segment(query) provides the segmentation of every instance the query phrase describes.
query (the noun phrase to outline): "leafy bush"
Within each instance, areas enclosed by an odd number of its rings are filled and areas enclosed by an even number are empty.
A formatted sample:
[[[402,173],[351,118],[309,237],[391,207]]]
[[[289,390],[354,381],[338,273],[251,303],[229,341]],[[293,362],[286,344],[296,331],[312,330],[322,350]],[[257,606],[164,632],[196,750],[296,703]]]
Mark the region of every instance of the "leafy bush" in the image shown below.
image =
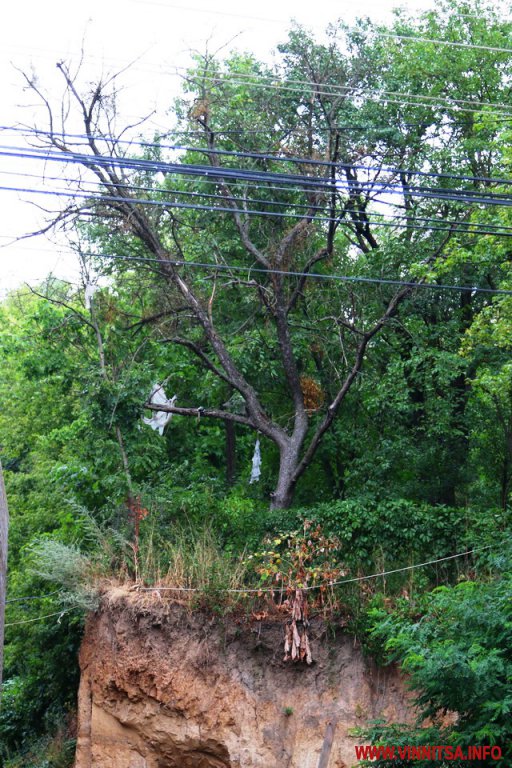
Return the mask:
[[[289,531],[306,519],[319,524],[326,535],[333,536],[339,540],[345,563],[355,569],[382,566],[381,570],[428,559],[434,559],[466,550],[474,546],[492,542],[496,534],[506,522],[503,513],[495,510],[473,512],[467,509],[432,505],[399,498],[379,501],[370,497],[359,497],[318,504],[309,508],[290,511],[275,518],[272,527],[277,531],[286,526]],[[439,581],[443,580],[452,564],[437,569]]]
[[[470,745],[499,745],[503,751],[503,760],[492,764],[506,766],[512,758],[512,695],[510,684],[512,677],[512,577],[510,573],[511,556],[505,564],[502,557],[501,567],[506,567],[500,576],[489,582],[464,581],[452,587],[441,586],[425,597],[425,613],[419,618],[397,611],[389,615],[382,611],[375,611],[373,634],[384,638],[390,659],[399,662],[410,677],[422,718],[439,724],[439,713],[454,712],[457,718],[453,726],[439,725],[439,741],[429,743],[450,743],[465,748]],[[380,736],[392,744],[396,733],[382,728]]]

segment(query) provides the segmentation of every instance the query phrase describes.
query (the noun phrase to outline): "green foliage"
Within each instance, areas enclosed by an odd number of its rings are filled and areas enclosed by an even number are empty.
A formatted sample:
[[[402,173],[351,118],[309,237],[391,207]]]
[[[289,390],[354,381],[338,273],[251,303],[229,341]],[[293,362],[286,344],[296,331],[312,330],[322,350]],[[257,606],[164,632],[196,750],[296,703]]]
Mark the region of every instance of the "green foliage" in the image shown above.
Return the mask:
[[[398,661],[410,676],[422,718],[431,718],[441,733],[432,744],[450,743],[464,747],[482,744],[499,745],[503,751],[503,760],[496,765],[507,765],[510,760],[512,694],[510,684],[512,673],[512,585],[509,554],[504,561],[502,556],[494,565],[504,569],[498,577],[488,581],[464,581],[452,587],[441,586],[425,597],[422,615],[415,617],[402,613],[375,613],[373,634],[385,639],[389,658]],[[443,725],[438,716],[447,710],[458,715],[453,725]],[[391,744],[397,730],[390,732],[383,728],[380,735]],[[419,731],[419,738],[426,737]]]
[[[378,565],[384,570],[416,562],[428,552],[430,559],[440,558],[455,551],[459,552],[486,541],[491,541],[507,522],[507,516],[494,510],[484,513],[481,509],[453,508],[442,505],[435,506],[406,499],[394,499],[378,500],[370,496],[323,503],[286,513],[276,520],[276,530],[286,522],[309,520],[320,525],[325,533],[339,540],[343,560],[349,567],[371,569]],[[446,577],[447,571],[442,568],[437,574],[441,580]]]
[[[320,526],[312,526],[311,521],[305,519],[302,530],[283,532],[265,538],[262,551],[250,554],[248,558],[258,574],[262,585],[284,590],[318,586],[325,585],[339,578],[344,572],[336,561],[336,557],[340,549],[339,542],[335,537],[324,537]]]
[[[32,610],[34,622],[6,628],[5,669],[2,706],[0,713],[0,758],[5,766],[11,768],[9,760],[13,760],[12,766],[29,765],[29,761],[16,763],[18,753],[25,754],[39,738],[47,739],[61,729],[76,705],[76,692],[78,684],[78,666],[77,662],[81,625],[81,618],[76,612],[62,613],[63,606],[49,601],[39,601],[36,610]],[[49,613],[57,614],[44,621],[39,621],[37,617]],[[16,614],[25,617],[16,620],[27,621],[27,611]],[[40,767],[34,756],[34,768]]]
[[[157,381],[186,408],[224,407],[242,417],[247,411],[239,391],[202,364],[206,355],[216,367],[220,361],[180,293],[144,264],[91,257],[87,267],[101,278],[91,311],[84,309],[82,292],[50,279],[34,294],[14,293],[0,307],[0,443],[11,515],[9,596],[28,600],[8,604],[4,703],[0,717],[0,739],[5,767],[63,768],[51,735],[59,730],[74,702],[82,611],[59,614],[68,607],[94,608],[102,575],[198,589],[198,605],[220,612],[240,607],[222,591],[252,583],[313,583],[407,567],[495,541],[509,530],[512,472],[511,299],[471,293],[419,291],[410,295],[368,345],[364,362],[335,421],[296,488],[295,508],[277,513],[267,508],[279,464],[278,448],[261,435],[262,475],[260,484],[248,485],[255,434],[240,423],[234,427],[230,477],[227,431],[221,421],[173,416],[162,438],[141,422],[145,400]],[[244,157],[220,156],[225,167],[323,177],[326,168],[315,161],[331,158],[337,145],[341,182],[350,170],[370,165],[457,174],[460,191],[488,190],[463,176],[506,176],[511,169],[510,130],[489,108],[470,109],[466,101],[508,102],[512,60],[507,51],[484,52],[477,45],[506,48],[512,25],[480,1],[446,0],[416,19],[401,11],[378,33],[368,21],[333,25],[322,44],[297,26],[279,48],[279,65],[271,66],[239,52],[222,61],[197,55],[161,145],[143,148],[142,157],[166,160],[163,142],[185,129],[202,152],[212,136],[219,151],[242,151]],[[467,558],[340,587],[334,601],[366,649],[381,658],[385,641],[410,672],[426,714],[451,706],[461,717],[451,739],[509,739],[509,579],[486,581],[495,566]],[[185,265],[181,272],[210,314],[231,358],[256,392],[270,419],[289,430],[295,407],[283,366],[280,337],[273,322],[272,279],[260,272],[256,289],[252,264],[233,216],[181,209],[179,217],[154,209],[151,220],[165,250],[187,261],[214,261],[245,269],[219,278]],[[284,256],[283,266],[294,273],[310,263],[316,272],[366,278],[412,276],[458,285],[512,287],[508,239],[454,232],[440,259],[431,260],[446,234],[433,228],[356,227],[358,215],[382,216],[382,210],[361,192],[353,195],[339,184],[339,221],[330,258],[313,261],[325,244],[326,221],[311,221]],[[300,287],[300,299],[288,314],[291,348],[301,383],[313,381],[317,399],[307,411],[312,434],[351,368],[362,331],[371,327],[395,293],[393,287],[311,280],[302,285],[291,275],[283,282],[287,297]],[[146,246],[123,221],[98,215],[76,227],[91,252],[147,258]],[[511,226],[510,211],[409,195],[403,215]],[[162,177],[146,171],[133,178],[155,199],[213,193],[212,179]],[[270,216],[247,220],[245,232],[271,262],[297,219]],[[262,181],[253,208],[294,214],[312,200],[300,186],[279,189]],[[144,511],[137,551],[132,515],[134,498]],[[477,47],[456,48],[429,43],[428,39],[471,40]],[[396,727],[392,739],[434,738],[434,731],[415,734]],[[305,519],[326,538],[302,535]],[[455,180],[442,177],[428,182],[449,189]],[[59,594],[29,602],[59,584]],[[197,152],[188,152],[182,162],[197,163]],[[71,748],[61,732],[62,754]],[[257,563],[258,574],[241,563]],[[314,160],[297,165],[293,156]]]
[[[74,761],[76,745],[76,740],[67,736],[64,730],[58,730],[54,736],[46,737],[36,741],[27,749],[23,749],[16,756],[0,761],[1,768],[72,768]]]

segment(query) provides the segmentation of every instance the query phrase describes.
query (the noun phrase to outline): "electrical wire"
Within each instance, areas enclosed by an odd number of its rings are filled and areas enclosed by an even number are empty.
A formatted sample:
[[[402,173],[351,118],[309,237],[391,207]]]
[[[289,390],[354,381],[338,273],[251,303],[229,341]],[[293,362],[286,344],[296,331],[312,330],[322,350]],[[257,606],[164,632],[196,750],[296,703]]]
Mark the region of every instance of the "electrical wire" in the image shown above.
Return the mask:
[[[325,581],[318,584],[295,587],[304,592],[330,587],[341,586],[348,584],[385,577],[391,575],[434,565],[454,559],[468,556],[478,552],[490,549],[494,545],[486,545],[452,555],[399,568],[347,579]],[[222,588],[217,591],[222,593],[239,594],[252,594],[275,593],[285,588],[277,586],[269,588],[262,587],[256,588]],[[158,592],[167,591],[195,593],[203,591],[199,588],[187,587],[171,587],[165,586],[143,587],[139,585],[135,585],[136,590],[140,592]],[[29,619],[6,623],[5,628],[20,625],[37,622],[58,615],[62,618],[65,614],[80,607],[76,605],[69,608],[42,616]]]
[[[375,220],[369,217],[387,218],[398,221],[421,222],[447,225],[451,227],[456,225],[464,228],[483,227],[487,229],[471,230],[474,234],[489,235],[502,232],[512,231],[512,227],[505,224],[494,224],[490,222],[470,222],[466,220],[448,219],[438,217],[412,216],[404,214],[385,214],[374,211],[367,211],[365,221],[370,223]],[[215,195],[201,192],[191,192],[177,189],[149,187],[133,184],[120,183],[115,186],[132,191],[147,191],[156,194],[172,194],[188,196],[212,198],[224,201],[226,198],[219,194]],[[93,185],[97,188],[101,188],[102,183],[94,180],[80,180],[59,176],[49,176],[45,174],[33,174],[24,172],[6,171],[0,170],[0,174],[26,178],[33,178],[43,181],[58,181],[73,184],[82,184]],[[282,201],[243,197],[242,202],[260,203],[312,210],[324,210],[326,206],[308,205]],[[260,188],[270,191],[280,191],[291,192],[288,187],[279,187],[253,183],[250,190]],[[377,198],[372,198],[381,205],[397,208],[393,202]],[[202,180],[202,184],[218,186],[218,182],[213,180]],[[231,187],[245,182],[236,181],[231,183]],[[6,239],[16,240],[17,236],[10,237],[2,236]],[[431,229],[428,227],[421,227],[421,229]],[[348,223],[355,223],[349,219]],[[234,201],[238,199],[233,195]]]
[[[454,231],[466,232],[470,234],[491,235],[505,235],[512,230],[512,226],[501,224],[470,222],[463,220],[421,216],[411,216],[404,214],[385,214],[374,211],[366,211],[364,220],[360,219],[360,223],[369,223],[379,227],[379,221],[386,218],[396,222],[410,222],[410,224],[399,224],[395,225],[405,229],[418,229],[428,231],[438,229],[440,227],[417,226],[414,222],[422,222],[448,226],[450,228],[457,227]],[[194,192],[171,188],[160,188],[121,183],[116,187],[130,191],[144,191],[156,194],[175,195],[188,197],[212,199],[225,202],[225,197],[219,194],[211,194],[203,192]],[[302,204],[289,201],[278,201],[260,198],[244,197],[240,199],[233,196],[233,200],[244,203],[271,205],[310,211],[323,211],[328,205],[327,201],[324,205],[314,205]],[[76,179],[59,176],[51,176],[21,172],[0,170],[0,174],[26,178],[33,178],[43,181],[58,181],[72,184],[78,183]],[[93,190],[79,190],[85,193],[94,192],[103,185],[100,181],[90,180],[80,180],[78,184],[94,185]],[[262,187],[270,191],[281,190],[291,192],[287,187],[267,187],[256,184],[250,189]],[[337,217],[331,220],[352,225],[357,222],[350,219],[347,211],[345,221]],[[394,206],[394,202],[379,200],[380,205]],[[217,185],[216,181],[205,181],[204,183]],[[211,210],[216,210],[214,205]]]
[[[0,156],[30,159],[42,159],[63,164],[76,164],[88,167],[116,168],[134,170],[142,170],[189,176],[200,176],[217,179],[241,179],[247,181],[266,181],[305,186],[317,190],[324,190],[330,193],[342,189],[360,193],[377,189],[388,194],[397,194],[403,197],[445,200],[468,203],[472,202],[484,205],[512,205],[512,198],[502,194],[490,193],[486,195],[477,190],[430,187],[409,184],[404,188],[397,184],[375,180],[342,181],[325,177],[317,178],[311,176],[286,173],[267,172],[196,164],[164,163],[164,162],[90,155],[71,152],[63,153],[49,150],[33,151],[10,151],[0,150]],[[141,204],[154,204],[163,205],[161,201],[132,200]],[[26,189],[9,188],[10,191],[30,192]],[[48,193],[39,191],[33,190],[37,193]],[[61,195],[65,193],[54,193]]]
[[[486,545],[481,547],[477,547],[470,550],[441,558],[386,571],[382,571],[377,573],[340,580],[332,580],[313,585],[297,587],[294,587],[304,592],[323,588],[327,586],[332,587],[388,576],[394,574],[434,565],[461,557],[466,557],[477,552],[487,550],[495,545]],[[272,588],[228,588],[218,590],[223,593],[228,593],[245,594],[254,593],[258,594],[265,593],[274,593],[286,588],[277,586]],[[152,591],[197,592],[202,590],[198,588],[186,587],[144,587],[136,586],[137,591]]]
[[[449,41],[436,38],[431,38],[420,36],[400,34],[396,33],[376,32],[375,34],[380,37],[397,39],[416,42],[431,43],[438,45],[446,46],[469,49],[474,49],[493,52],[512,54],[512,49],[508,48],[476,44],[467,42]]]
[[[319,81],[295,79],[289,81],[281,79],[276,84],[276,78],[270,83],[264,83],[267,87],[281,89],[285,85],[288,89],[299,90],[306,86],[313,88],[316,94],[331,96],[345,94],[357,96],[362,93],[383,97],[392,96],[404,99],[404,104],[408,104],[408,99],[422,99],[428,103],[417,106],[436,106],[491,107],[499,110],[503,109],[509,111],[511,108],[510,104],[499,102],[494,102],[470,99],[461,99],[454,97],[432,96],[425,94],[420,94],[382,89],[376,90],[366,86],[354,85],[340,85],[319,83]],[[205,79],[224,82],[230,82],[234,80],[239,84],[255,84],[269,76],[261,75],[238,75],[234,73],[220,73],[211,75],[205,74],[187,78],[191,80],[195,79],[201,82]],[[175,67],[179,71],[185,69],[184,67]],[[186,70],[190,73],[190,69]],[[290,81],[293,85],[289,85]]]
[[[290,85],[288,81],[276,82],[276,77],[269,75],[271,82],[258,82],[268,76],[262,75],[239,75],[232,73],[202,74],[200,77],[192,74],[189,67],[173,65],[174,72],[167,73],[168,76],[177,76],[199,85],[204,85],[204,81],[211,81],[213,85],[225,84],[244,85],[250,85],[255,88],[272,89],[282,92],[304,94],[304,86],[308,86],[314,89],[316,96],[336,97],[343,94],[357,98],[362,94],[367,93],[375,103],[392,104],[405,106],[447,109],[465,113],[472,113],[484,111],[497,117],[512,115],[510,105],[493,102],[488,102],[468,100],[438,96],[434,97],[422,94],[403,93],[399,91],[378,91],[365,86],[343,86],[319,84],[315,81],[292,81],[298,85]]]
[[[362,191],[367,187],[393,190],[392,181],[339,179],[335,178],[248,169],[237,169],[230,166],[219,166],[196,164],[163,162],[165,161],[90,154],[59,150],[52,147],[31,148],[15,147],[0,145],[0,156],[22,159],[38,159],[66,164],[79,164],[88,166],[115,167],[125,169],[189,175],[202,175],[221,179],[225,177],[236,178],[248,181],[262,180],[272,182],[277,179],[280,183],[297,184],[330,191],[340,188]],[[340,167],[367,171],[405,173],[424,176],[505,185],[512,185],[512,180],[498,177],[470,176],[397,168],[359,165],[339,164]],[[458,194],[463,196],[465,202],[468,197],[474,198],[482,195],[481,190],[422,186],[409,183],[405,187],[417,196],[425,192],[440,192],[442,196]],[[271,155],[260,155],[256,156],[261,159],[286,161],[289,159]],[[488,200],[507,199],[505,195],[491,193]],[[404,186],[395,182],[394,187],[399,190],[400,195],[404,194]],[[291,158],[291,161],[309,164],[306,158]],[[236,156],[244,156],[244,153],[228,152]],[[204,149],[191,148],[195,151],[208,152]],[[316,161],[322,163],[329,161]]]
[[[367,92],[372,93],[379,98],[375,101],[383,101],[387,103],[401,103],[390,98],[382,99],[380,95],[385,94],[404,97],[408,99],[421,99],[433,102],[438,105],[444,104],[445,107],[452,108],[463,105],[494,107],[500,109],[510,110],[510,105],[500,103],[446,98],[424,94],[406,94],[394,91],[376,91],[370,88],[359,88],[351,86],[339,86],[333,85],[328,87],[332,90],[330,92],[324,91],[322,95],[333,95],[333,89],[345,89],[350,91]],[[477,49],[486,51],[512,53],[512,49],[493,46],[480,45],[473,43],[444,40],[437,38],[430,38],[382,31],[374,28],[373,34],[378,37],[385,37],[422,42],[435,43],[446,46],[455,46],[461,48]],[[210,76],[206,73],[201,76],[201,80],[210,79],[220,80],[218,78],[236,77],[241,84],[251,82],[258,87],[254,81],[241,81],[241,75],[225,75],[219,74]],[[309,85],[317,89],[324,86],[315,81],[305,81],[294,81],[303,85]],[[190,73],[190,68],[175,65],[174,74],[184,71]],[[416,106],[428,106],[427,104],[415,103],[408,101],[402,101],[403,105]],[[265,82],[264,88],[274,87],[290,89],[290,86],[277,86]],[[475,111],[474,109],[462,111]]]
[[[153,204],[162,203],[164,207],[225,213],[229,212],[242,213],[249,216],[262,216],[299,219],[306,218],[320,222],[334,222],[339,226],[353,227],[359,224],[382,228],[395,228],[410,231],[434,232],[438,231],[472,235],[508,237],[512,237],[512,226],[498,224],[471,222],[455,219],[451,220],[431,217],[416,217],[403,214],[390,215],[372,211],[363,213],[353,212],[344,212],[343,217],[320,216],[314,215],[310,212],[326,210],[327,202],[324,206],[249,198],[240,199],[233,197],[232,202],[271,205],[285,207],[292,209],[287,212],[260,210],[245,207],[241,208],[212,205],[188,205],[170,200],[144,200],[144,204]],[[129,201],[128,197],[116,198],[109,196],[97,196],[90,193],[96,190],[84,190],[76,193],[65,190],[43,190],[35,188],[24,188],[0,186],[0,191],[24,190],[23,193],[52,195],[104,201],[120,200]],[[120,187],[135,191],[149,191],[160,194],[217,200],[223,202],[226,198],[219,194],[213,194],[174,189],[159,190],[152,188],[121,184]],[[307,210],[310,214],[296,214],[291,212],[296,209]],[[392,206],[391,202],[379,201],[383,204]],[[100,186],[100,182],[86,182]]]
[[[343,94],[357,98],[361,98],[360,94],[367,93],[374,103],[393,104],[401,106],[422,107],[432,109],[442,109],[455,110],[460,113],[468,113],[483,112],[497,117],[502,116],[511,117],[510,106],[502,105],[503,109],[496,110],[500,105],[496,104],[494,108],[489,111],[481,108],[493,105],[489,102],[480,102],[468,101],[467,105],[475,105],[475,108],[458,104],[456,99],[443,99],[438,97],[430,97],[417,94],[404,94],[397,92],[395,94],[403,98],[398,99],[391,96],[392,92],[387,92],[391,95],[385,96],[383,91],[376,91],[363,87],[357,86],[347,87],[347,91],[334,90],[334,88],[340,89],[345,86],[323,86],[312,81],[315,96],[338,97]],[[204,80],[212,80],[214,86],[225,83],[239,85],[250,85],[255,88],[274,89],[280,92],[287,92],[304,94],[304,86],[296,86],[284,84],[262,83],[239,76],[210,75],[193,76],[189,75],[186,80],[199,86],[204,85]],[[437,98],[437,103],[431,103],[423,101],[410,101],[410,99],[427,99]]]
[[[153,257],[124,256],[113,254],[88,252],[81,254],[88,257],[140,263],[154,263],[162,267],[167,265],[171,267],[179,266],[211,271],[242,272],[249,275],[256,273],[268,275],[273,274],[285,277],[305,277],[320,280],[326,280],[349,283],[364,284],[386,285],[419,289],[445,290],[458,292],[481,293],[496,295],[512,295],[512,290],[489,288],[474,286],[421,282],[396,279],[379,278],[297,271],[289,271],[251,266],[246,266],[179,260],[170,257],[167,263]]]
[[[30,619],[23,620],[5,623],[5,628],[13,626],[26,624],[41,621],[54,616],[60,615],[61,618],[67,613],[81,606],[73,606],[70,608],[66,609],[52,613]],[[60,623],[60,619],[59,621],[56,623]]]
[[[512,290],[489,288],[474,286],[447,284],[380,278],[309,272],[276,270],[271,268],[267,269],[251,266],[244,266],[169,259],[168,266],[181,266],[195,269],[211,271],[242,272],[249,275],[254,273],[267,274],[276,274],[285,277],[306,277],[319,280],[327,280],[350,283],[375,284],[391,285],[399,287],[410,287],[414,289],[428,289],[442,291],[481,293],[499,295],[512,295]],[[165,266],[162,261],[154,257],[130,256],[97,252],[82,252],[82,256],[93,258],[132,263],[152,263],[161,266]]]
[[[335,223],[341,226],[352,226],[356,223],[348,219],[341,219],[336,217],[311,215],[277,211],[260,210],[228,206],[185,203],[173,200],[160,200],[130,197],[118,195],[92,195],[80,192],[62,191],[0,185],[0,191],[13,192],[71,199],[78,199],[85,202],[90,201],[97,204],[114,203],[158,207],[166,209],[191,210],[212,213],[236,213],[242,215],[277,219],[307,220],[324,223]],[[455,233],[463,233],[501,236],[506,237],[512,236],[510,232],[502,232],[479,230],[470,230],[453,226],[441,227],[426,227],[407,224],[401,225],[399,223],[367,220],[367,222],[362,217],[358,223],[363,225],[367,223],[379,227],[398,227],[404,229],[420,229],[426,231],[445,231]],[[422,197],[440,199],[457,200],[461,202],[467,202],[464,198],[460,199],[452,196],[418,195]],[[488,204],[512,206],[512,199],[500,200],[493,203],[484,201]]]
[[[181,152],[193,152],[205,154],[281,162],[329,168],[370,171],[401,174],[417,176],[504,185],[512,185],[512,180],[507,178],[456,174],[444,172],[427,171],[401,167],[357,164],[346,163],[339,161],[330,161],[304,157],[290,156],[281,156],[274,154],[248,151],[215,149],[157,142],[136,141],[128,140],[116,140],[104,136],[74,133],[70,134],[58,134],[64,143],[68,137],[86,140],[102,141],[113,144],[123,143],[144,148],[151,148],[168,149]],[[51,138],[55,133],[33,129],[25,132]],[[87,143],[83,142],[79,146],[87,147]],[[6,129],[0,126],[0,132]],[[39,148],[44,152],[44,148]]]
[[[216,10],[179,5],[171,3],[164,3],[157,0],[129,0],[132,2],[136,2],[181,10],[198,13],[206,13],[243,19],[260,21],[268,23],[286,23],[284,20],[268,19]],[[372,32],[377,36],[382,37],[389,37],[403,39],[411,39],[423,42],[442,44],[452,46],[469,48],[495,52],[501,52],[512,53],[512,49],[471,43],[447,41],[437,38],[427,38],[407,36],[391,33],[385,33],[381,32],[377,29]],[[483,18],[468,14],[460,14],[461,16],[475,18]],[[429,9],[423,11],[424,14],[429,12]],[[512,23],[507,19],[505,23]],[[318,24],[314,26],[320,28]]]
[[[318,275],[323,278],[325,277],[338,279],[342,279],[360,282],[377,282],[398,285],[406,285],[415,288],[420,285],[437,289],[466,290],[477,292],[479,291],[493,293],[500,293],[509,294],[510,291],[495,289],[477,288],[470,286],[441,286],[438,284],[423,284],[416,281],[408,281],[388,280],[372,278],[358,278],[342,276],[332,276]],[[149,204],[162,204],[162,201],[130,199],[122,196],[116,197],[114,196],[97,198],[96,195],[93,199],[97,201],[113,201],[134,204],[132,203]],[[68,192],[51,192],[47,190],[34,190],[14,188],[17,191],[33,192],[40,193],[58,195],[69,197],[75,196],[84,199],[86,195]],[[182,204],[174,203],[172,207],[184,207],[210,211],[221,209],[217,206],[212,209],[212,206],[189,206]],[[211,265],[197,263],[194,265],[209,269],[216,268],[222,268],[220,264],[215,267]],[[276,212],[257,212],[257,216],[265,213],[276,216]],[[304,273],[282,273],[287,275],[294,274],[304,277]],[[233,213],[233,208],[230,207],[225,210],[230,213]],[[207,171],[211,172],[211,167],[207,165]],[[240,211],[242,214],[246,211]],[[189,170],[189,165],[186,170]],[[286,217],[286,214],[281,215]],[[189,267],[192,264],[188,263]],[[313,277],[313,274],[308,275]]]
[[[235,18],[260,21],[267,23],[285,24],[289,24],[291,19],[279,19],[234,13],[223,11],[213,11],[209,8],[193,8],[189,6],[179,6],[172,3],[163,2],[156,0],[129,0],[129,2],[145,6],[150,5],[173,9],[182,9],[200,13],[213,13],[216,15],[229,16]],[[392,10],[397,11],[408,12],[415,10],[422,14],[434,13],[438,14],[438,9],[434,10],[428,7],[421,9],[413,9],[405,5],[394,6]],[[456,18],[469,18],[476,19],[480,21],[486,21],[485,16],[474,14],[457,12]],[[338,0],[337,5],[347,7],[353,9],[353,3],[348,0],[341,2]],[[308,23],[306,26],[318,29],[324,29],[322,25],[312,25]],[[483,12],[495,13],[495,9],[487,8]],[[501,21],[507,23],[511,23],[509,20],[503,19]]]
[[[40,600],[52,596],[61,592],[61,590],[57,590],[43,595],[33,596],[20,597],[8,599],[4,603],[8,604],[16,602],[24,602],[34,600]]]
[[[381,89],[377,90],[368,86],[360,85],[341,85],[321,83],[315,80],[295,79],[291,81],[283,79],[271,74],[266,75],[227,73],[220,72],[209,74],[205,72],[195,76],[188,67],[173,64],[174,74],[201,85],[207,80],[215,85],[223,84],[248,85],[281,91],[304,93],[304,88],[308,87],[313,89],[316,95],[330,96],[349,95],[360,97],[361,93],[377,97],[376,101],[384,101],[407,106],[411,105],[411,99],[420,100],[412,105],[416,106],[437,107],[460,107],[462,111],[482,111],[474,107],[490,108],[500,114],[505,110],[505,114],[511,114],[511,105],[507,103],[439,96]],[[184,75],[179,74],[184,71]]]
[[[309,218],[303,214],[243,208],[232,206],[188,204],[176,201],[136,198],[120,195],[91,195],[86,192],[74,192],[67,190],[51,190],[26,187],[18,187],[3,185],[0,190],[60,197],[66,197],[71,199],[94,200],[98,202],[118,202],[180,209],[199,210],[210,212],[233,213],[267,217],[300,219]],[[471,191],[458,191],[454,193],[442,188],[424,192],[428,188],[412,187],[409,196],[429,199],[450,200],[457,202],[474,202],[490,205],[512,205],[512,198],[503,196],[476,197]],[[451,230],[455,232],[461,231],[487,235],[498,234],[506,237],[508,232],[496,230],[492,224],[490,230],[476,229],[479,225],[464,222],[463,229],[455,227],[453,223],[447,221]],[[220,195],[212,196],[205,193],[190,192],[179,190],[152,190],[154,194],[177,194],[211,197],[224,202],[226,198]],[[312,214],[309,219],[324,222],[336,222],[340,224],[355,224],[354,220],[341,221],[339,217],[316,216]],[[360,224],[371,223],[375,226],[394,226],[389,222],[375,221],[368,217],[367,220],[361,219]],[[384,184],[383,189],[387,194],[396,194],[405,195],[403,190],[392,189]],[[199,166],[177,166],[186,175],[192,167],[197,170]],[[443,231],[443,227],[424,227],[431,230],[436,229]],[[279,204],[275,201],[261,201],[265,204]],[[343,189],[351,190],[350,186],[338,184]],[[414,225],[406,224],[403,228],[418,228]],[[212,167],[206,166],[206,170],[209,174]],[[318,205],[308,208],[313,211]],[[358,186],[365,186],[365,182],[361,182]]]

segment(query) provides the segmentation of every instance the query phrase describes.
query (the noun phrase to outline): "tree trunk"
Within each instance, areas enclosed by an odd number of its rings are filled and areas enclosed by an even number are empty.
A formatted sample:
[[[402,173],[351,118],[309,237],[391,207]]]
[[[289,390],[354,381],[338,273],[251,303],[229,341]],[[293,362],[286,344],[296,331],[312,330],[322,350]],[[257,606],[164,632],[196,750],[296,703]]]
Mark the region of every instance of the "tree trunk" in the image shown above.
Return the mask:
[[[280,448],[280,459],[278,480],[275,489],[271,495],[271,499],[270,510],[285,509],[291,506],[297,481],[296,471],[299,465],[300,451],[303,443],[304,437],[295,436],[291,438],[288,443]]]

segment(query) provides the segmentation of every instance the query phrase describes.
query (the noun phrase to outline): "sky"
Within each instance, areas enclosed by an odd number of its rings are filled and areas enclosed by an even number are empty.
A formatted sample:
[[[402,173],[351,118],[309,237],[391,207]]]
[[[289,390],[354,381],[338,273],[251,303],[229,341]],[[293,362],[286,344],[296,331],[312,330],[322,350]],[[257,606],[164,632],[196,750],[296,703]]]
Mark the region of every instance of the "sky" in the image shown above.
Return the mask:
[[[235,0],[216,0],[214,4],[201,0],[174,2],[166,0],[92,0],[73,4],[66,0],[23,0],[4,4],[0,29],[0,96],[1,112],[0,149],[26,146],[21,136],[4,128],[21,124],[45,124],[43,114],[35,108],[34,98],[25,90],[22,72],[36,73],[41,87],[57,104],[61,90],[56,63],[64,60],[77,64],[83,51],[83,73],[93,81],[101,74],[111,73],[131,64],[122,77],[123,87],[120,104],[121,116],[128,122],[156,110],[153,122],[160,125],[166,121],[166,111],[179,91],[180,81],[175,69],[189,65],[191,51],[220,51],[223,56],[233,49],[252,51],[259,58],[269,61],[277,44],[284,39],[293,19],[321,36],[328,24],[340,18],[351,22],[358,15],[368,16],[378,22],[390,18],[393,7],[401,3],[413,12],[430,6],[429,0],[366,0],[363,5],[347,0],[318,0],[300,5],[294,0],[263,0],[251,5]],[[40,206],[56,208],[58,201],[0,188],[0,299],[9,290],[23,283],[35,284],[50,273],[71,281],[79,281],[78,264],[61,236],[34,237],[14,243],[14,239],[41,228],[47,219]],[[0,187],[32,187],[41,183],[36,180],[15,174],[39,172],[32,161],[13,160],[0,154]]]

